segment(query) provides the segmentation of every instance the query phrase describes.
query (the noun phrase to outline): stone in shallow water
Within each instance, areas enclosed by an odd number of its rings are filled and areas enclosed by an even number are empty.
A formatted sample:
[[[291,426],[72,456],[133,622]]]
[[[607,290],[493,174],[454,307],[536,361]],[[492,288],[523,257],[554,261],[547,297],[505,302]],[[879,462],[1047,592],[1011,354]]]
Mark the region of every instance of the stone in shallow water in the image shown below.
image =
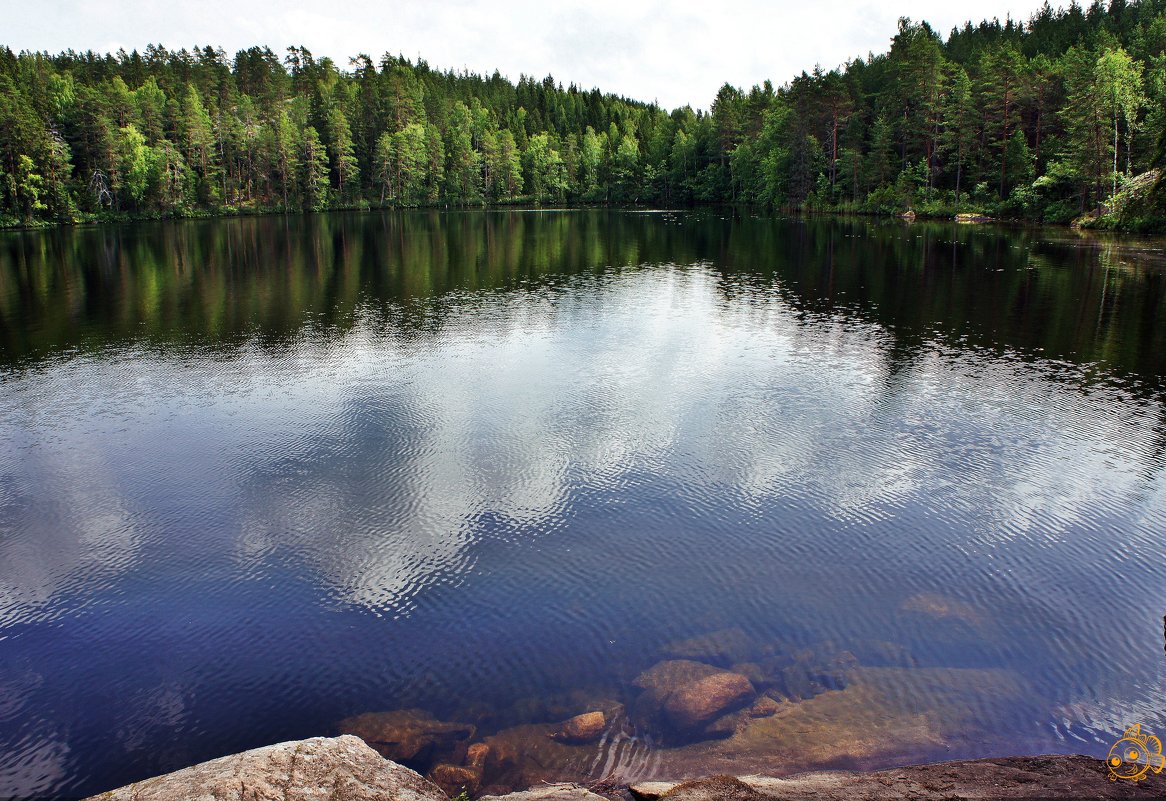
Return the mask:
[[[482,775],[482,769],[469,766],[460,766],[447,763],[440,763],[432,768],[426,778],[442,789],[449,797],[455,797],[464,791],[470,795],[476,794],[481,787]]]
[[[592,711],[571,718],[563,723],[549,735],[554,739],[569,743],[583,743],[592,742],[599,739],[607,725],[607,719],[602,711]]]
[[[408,709],[374,713],[367,713],[344,720],[337,726],[342,733],[358,736],[385,757],[392,760],[415,763],[432,759],[437,754],[451,752],[457,744],[473,737],[477,728],[471,724],[443,722],[436,719],[429,713],[419,709]]]
[[[970,604],[935,593],[920,593],[907,598],[900,606],[900,611],[918,614],[941,620],[953,620],[962,622],[978,633],[983,633],[989,628],[989,621],[981,611]]]
[[[490,749],[488,745],[484,743],[474,743],[467,748],[466,765],[470,767],[483,769],[489,757]]]
[[[772,716],[778,712],[780,705],[776,700],[766,694],[758,697],[748,709],[748,716],[755,718],[760,718]]]
[[[688,736],[699,735],[706,725],[749,702],[756,694],[754,687],[744,675],[687,660],[672,660],[659,663],[636,678],[634,685],[646,690],[637,703],[637,716],[642,724],[651,726],[653,722],[662,722]]]
[[[829,690],[803,702],[782,704],[774,716],[745,720],[728,739],[691,744],[661,753],[659,775],[682,777],[719,773],[760,771],[786,773],[809,768],[845,765],[856,769],[894,762],[927,759],[953,743],[974,741],[983,721],[1000,720],[1008,709],[1026,698],[1025,689],[1015,674],[1002,670],[927,668],[857,668],[850,671],[845,689]]]
[[[342,799],[346,801],[449,801],[440,789],[410,769],[386,760],[357,737],[343,736],[335,738],[315,738],[269,746],[213,760],[108,792],[88,801],[102,801],[316,801],[320,799]]]
[[[724,672],[678,687],[664,699],[662,708],[672,724],[682,729],[693,730],[715,719],[727,711],[740,706],[755,696],[755,690],[747,678],[739,674]]]
[[[634,687],[656,692],[667,692],[677,686],[724,672],[724,669],[691,660],[663,660],[640,674],[633,682]]]
[[[592,744],[569,744],[550,737],[555,727],[543,723],[508,728],[485,738],[483,743],[489,749],[485,764],[486,784],[505,788],[528,787],[543,782],[579,781],[591,779],[590,769],[595,761],[597,748]]]

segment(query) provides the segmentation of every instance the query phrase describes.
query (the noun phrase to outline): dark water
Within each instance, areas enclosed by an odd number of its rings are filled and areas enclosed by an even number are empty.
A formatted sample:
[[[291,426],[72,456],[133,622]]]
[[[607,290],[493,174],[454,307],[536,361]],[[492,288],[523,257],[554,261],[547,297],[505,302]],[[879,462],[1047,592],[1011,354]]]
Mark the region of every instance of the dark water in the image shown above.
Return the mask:
[[[728,629],[743,653],[700,657],[721,666],[783,653],[852,654],[882,685],[882,701],[912,717],[889,718],[882,745],[847,748],[864,695],[835,686],[837,750],[820,761],[868,766],[904,760],[1048,751],[1100,754],[1135,721],[1166,736],[1166,477],[1166,256],[1163,243],[1092,239],[1061,232],[826,220],[786,221],[718,213],[523,212],[278,217],[0,235],[0,796],[82,796],[202,759],[281,740],[336,732],[339,720],[358,713],[418,706],[443,719],[476,721],[480,736],[585,710],[547,702],[583,688],[633,703],[632,677],[684,647],[674,641]],[[666,748],[626,773],[668,775]],[[813,767],[775,738],[773,765]],[[639,731],[642,744],[668,733]]]

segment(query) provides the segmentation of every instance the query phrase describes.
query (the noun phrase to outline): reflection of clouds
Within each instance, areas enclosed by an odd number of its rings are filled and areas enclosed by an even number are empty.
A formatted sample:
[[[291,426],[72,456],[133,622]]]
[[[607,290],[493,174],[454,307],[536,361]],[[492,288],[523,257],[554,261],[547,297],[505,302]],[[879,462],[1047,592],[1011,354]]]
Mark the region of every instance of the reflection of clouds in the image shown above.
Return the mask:
[[[117,738],[127,752],[145,747],[163,731],[177,731],[186,715],[186,694],[181,684],[172,682],[163,685],[147,688],[123,700],[123,706]]]
[[[344,362],[327,386],[286,376],[272,377],[293,399],[282,428],[293,437],[286,448],[267,448],[269,461],[250,492],[239,551],[246,558],[282,546],[314,566],[344,600],[399,612],[421,585],[448,580],[469,564],[468,546],[482,514],[504,519],[519,536],[533,536],[561,519],[573,479],[612,488],[635,467],[663,471],[699,497],[729,499],[724,489],[752,501],[796,495],[843,525],[889,519],[908,503],[930,507],[969,531],[977,546],[1036,537],[1043,541],[1140,491],[1137,468],[1153,455],[1120,450],[1120,443],[1150,442],[1154,419],[1114,387],[1098,386],[1085,393],[1049,366],[925,345],[904,364],[891,366],[892,335],[875,325],[839,316],[794,315],[775,293],[725,302],[714,274],[698,268],[635,271],[581,291],[480,296],[444,319],[439,336],[405,342],[359,330],[317,356],[302,352],[299,363]],[[366,460],[348,464],[343,454],[363,452]]]
[[[39,436],[19,449],[13,446],[4,461],[13,460],[20,466],[7,468],[14,475],[8,494],[0,508],[0,519],[11,534],[0,539],[0,626],[41,616],[59,593],[77,584],[97,585],[128,567],[137,548],[137,537],[131,511],[122,496],[105,452],[81,432],[67,431]]]
[[[179,495],[182,476],[152,476],[169,501],[212,507],[221,483],[243,572],[266,571],[275,552],[317,571],[339,599],[398,613],[423,584],[452,580],[471,563],[469,544],[484,517],[502,522],[504,536],[528,537],[562,524],[574,481],[614,492],[636,472],[657,474],[707,502],[764,504],[775,497],[807,502],[833,526],[890,519],[908,504],[930,506],[970,531],[973,549],[1029,538],[1055,544],[1063,531],[1109,510],[1162,509],[1162,481],[1142,475],[1159,458],[1150,450],[1155,412],[1112,384],[1081,391],[1072,365],[1027,363],[996,354],[922,345],[903,358],[890,332],[858,318],[792,310],[777,287],[729,288],[719,274],[700,265],[631,271],[522,292],[451,295],[409,312],[366,308],[344,336],[307,329],[284,350],[244,344],[237,352],[183,359],[134,352],[117,359],[66,361],[8,382],[0,438],[7,476],[0,476],[0,515],[16,535],[0,539],[0,622],[28,618],[68,587],[119,573],[136,557],[142,526],[117,481],[119,454],[137,453],[146,467],[179,458],[190,486],[210,499]],[[140,464],[130,489],[152,497],[154,485],[143,486]],[[186,438],[170,452],[162,447],[178,431]]]
[[[28,713],[28,699],[44,682],[44,678],[37,673],[26,672],[22,674],[0,674],[0,732],[10,732],[0,743],[0,798],[48,796],[58,789],[66,774],[69,747],[50,734],[42,720],[33,725],[21,721]]]
[[[50,797],[61,785],[67,775],[69,748],[65,743],[37,733],[9,745],[0,753],[0,797],[26,796],[31,797]]]

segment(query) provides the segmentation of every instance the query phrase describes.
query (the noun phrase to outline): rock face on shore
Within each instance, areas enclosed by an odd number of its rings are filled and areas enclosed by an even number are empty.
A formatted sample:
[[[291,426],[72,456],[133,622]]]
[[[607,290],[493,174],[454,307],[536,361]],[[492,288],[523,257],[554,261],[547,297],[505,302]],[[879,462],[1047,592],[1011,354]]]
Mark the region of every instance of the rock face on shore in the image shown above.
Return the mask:
[[[88,801],[312,801],[327,799],[331,801],[449,801],[439,788],[410,769],[387,760],[357,737],[341,736],[280,743],[213,760],[95,796]]]
[[[1103,761],[1085,756],[1042,756],[976,760],[920,765],[868,773],[855,773],[836,771],[808,773],[782,778],[758,776],[717,776],[680,783],[648,782],[628,788],[639,801],[877,801],[912,799],[916,801],[1012,799],[1149,799],[1166,797],[1166,775],[1151,776],[1138,783],[1127,781],[1109,782]]]
[[[851,799],[937,801],[952,799],[1146,799],[1166,797],[1166,774],[1151,775],[1140,782],[1109,781],[1102,760],[1083,756],[1043,756],[977,760],[914,766],[868,773],[829,771],[782,777],[722,775],[682,782],[644,782],[627,788],[638,801],[847,801]],[[217,759],[95,796],[87,801],[403,801],[450,801],[442,790],[413,771],[385,759],[354,736],[344,736],[283,743]],[[624,797],[616,787],[604,787],[605,796],[575,784],[546,784],[519,792],[483,797],[478,801],[599,801]]]

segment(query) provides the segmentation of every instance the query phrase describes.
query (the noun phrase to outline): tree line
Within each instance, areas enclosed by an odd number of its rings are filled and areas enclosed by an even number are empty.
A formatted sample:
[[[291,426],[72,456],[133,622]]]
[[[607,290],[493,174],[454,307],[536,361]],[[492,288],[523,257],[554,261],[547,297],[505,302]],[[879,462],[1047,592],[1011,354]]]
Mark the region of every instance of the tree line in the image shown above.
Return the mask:
[[[737,202],[784,208],[893,213],[910,209],[929,215],[967,211],[1061,223],[1107,202],[1134,177],[1166,161],[1166,0],[1095,0],[1090,7],[1044,8],[1025,23],[990,20],[939,35],[927,24],[901,19],[887,52],[856,59],[837,69],[805,72],[777,89],[768,81],[747,91],[723,85],[707,110],[673,110],[559,82],[440,70],[399,56],[355,56],[345,67],[294,46],[281,58],[267,47],[253,47],[230,56],[216,48],[46,54],[0,48],[0,224],[362,207],[577,202],[679,204]]]

